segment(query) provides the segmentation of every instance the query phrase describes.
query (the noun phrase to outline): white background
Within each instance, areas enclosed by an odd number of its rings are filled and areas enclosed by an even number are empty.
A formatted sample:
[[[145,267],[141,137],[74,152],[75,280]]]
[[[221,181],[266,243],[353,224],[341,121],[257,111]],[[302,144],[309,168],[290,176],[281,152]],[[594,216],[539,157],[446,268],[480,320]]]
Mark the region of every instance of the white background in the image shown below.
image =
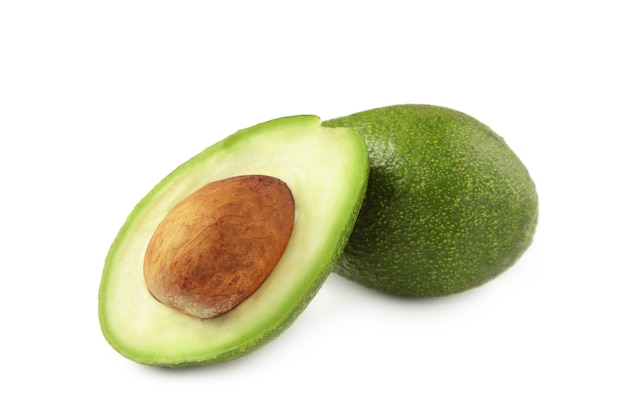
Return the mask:
[[[1,264],[1,415],[161,415],[362,415],[485,416],[626,415],[625,302],[624,141],[626,137],[625,16],[619,1],[352,1],[231,1],[225,2],[155,1],[5,1],[0,4],[0,96]],[[112,241],[133,205],[171,170],[212,143],[239,129],[277,117],[306,113],[325,119],[401,102],[449,106],[478,118],[504,137],[530,170],[540,194],[541,220],[532,246],[515,266],[490,284],[462,294],[434,300],[400,300],[367,290],[333,274],[298,321],[279,338],[250,356],[219,366],[175,371],[140,366],[119,356],[102,338],[97,317],[97,295],[104,258]]]

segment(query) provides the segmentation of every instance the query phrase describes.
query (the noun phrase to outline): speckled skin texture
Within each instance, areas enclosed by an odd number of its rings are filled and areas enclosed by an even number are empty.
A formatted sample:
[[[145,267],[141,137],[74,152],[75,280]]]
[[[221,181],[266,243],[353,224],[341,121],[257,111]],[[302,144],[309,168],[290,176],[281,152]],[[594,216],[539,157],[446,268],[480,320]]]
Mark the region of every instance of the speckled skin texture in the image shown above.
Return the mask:
[[[535,186],[524,165],[499,136],[482,123],[460,112],[440,107],[421,105],[399,105],[371,110],[324,122],[326,126],[340,126],[352,128],[364,136],[370,155],[370,177],[365,201],[347,246],[336,267],[336,272],[359,283],[388,293],[406,296],[443,296],[476,287],[496,277],[516,262],[531,243],[538,219],[538,201]]]

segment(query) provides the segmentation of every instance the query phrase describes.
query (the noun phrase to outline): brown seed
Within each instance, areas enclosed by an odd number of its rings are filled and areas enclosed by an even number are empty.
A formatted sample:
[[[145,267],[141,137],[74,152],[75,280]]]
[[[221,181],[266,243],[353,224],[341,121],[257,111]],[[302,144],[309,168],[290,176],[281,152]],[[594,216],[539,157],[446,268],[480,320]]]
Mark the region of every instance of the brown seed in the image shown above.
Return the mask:
[[[157,228],[147,248],[144,260],[144,275],[148,289],[153,296],[162,303],[182,312],[200,318],[216,317],[231,310],[255,292],[270,274],[282,256],[291,234],[295,217],[295,207],[292,195],[287,185],[277,178],[259,175],[248,175],[229,178],[207,184],[177,204],[165,217]]]

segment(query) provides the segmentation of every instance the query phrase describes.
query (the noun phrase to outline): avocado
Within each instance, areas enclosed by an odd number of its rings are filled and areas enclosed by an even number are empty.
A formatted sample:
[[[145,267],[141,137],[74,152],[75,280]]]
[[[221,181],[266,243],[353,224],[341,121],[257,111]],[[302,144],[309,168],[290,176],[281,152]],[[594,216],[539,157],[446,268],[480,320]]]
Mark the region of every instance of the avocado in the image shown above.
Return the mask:
[[[479,286],[499,275],[515,263],[531,244],[538,218],[538,199],[534,183],[524,165],[502,138],[481,122],[461,112],[436,106],[407,104],[378,108],[323,122],[324,127],[350,127],[364,136],[370,155],[370,178],[365,201],[350,239],[336,267],[337,273],[366,286],[391,294],[416,297],[449,295]]]
[[[209,147],[176,169],[152,189],[134,208],[121,228],[106,257],[99,290],[99,318],[102,331],[109,344],[125,357],[142,364],[169,367],[180,367],[211,364],[232,360],[255,350],[276,337],[290,325],[304,309],[333,269],[354,225],[364,197],[368,179],[368,152],[362,137],[350,129],[322,127],[318,116],[304,115],[280,118],[241,130]],[[161,262],[160,254],[177,251],[184,254],[174,261],[186,263],[185,267],[169,268],[175,271],[196,270],[208,251],[240,246],[244,256],[248,244],[256,244],[256,250],[263,252],[272,232],[253,232],[255,239],[244,239],[243,232],[275,219],[281,222],[277,227],[280,244],[269,258],[269,274],[234,307],[228,306],[209,318],[193,315],[160,301],[149,291],[145,275],[155,275],[157,281],[170,279],[176,272],[162,272],[171,262]],[[261,200],[248,211],[237,212],[238,229],[231,229],[218,219],[214,223],[217,232],[213,234],[207,223],[194,228],[194,222],[216,215],[223,220],[228,219],[231,208],[241,206],[246,196],[265,197],[272,189],[281,201],[277,203]],[[212,258],[218,269],[227,269],[220,260],[234,258],[229,248]],[[190,246],[196,247],[198,235],[202,239],[224,239],[229,244],[211,243],[187,252]],[[179,230],[185,240],[190,236],[188,244],[167,240],[181,237],[170,230]],[[254,219],[254,207],[265,208],[261,217]],[[178,219],[174,207],[188,214],[185,220]],[[253,253],[243,264],[267,255]],[[145,254],[149,245],[156,245],[150,259]],[[291,205],[283,215],[273,217],[273,213]],[[211,195],[211,187],[218,189],[218,197]],[[224,205],[213,209],[217,201],[225,201]],[[155,233],[163,222],[165,232]],[[190,286],[184,281],[179,287],[184,290]],[[234,267],[237,274],[243,265]]]

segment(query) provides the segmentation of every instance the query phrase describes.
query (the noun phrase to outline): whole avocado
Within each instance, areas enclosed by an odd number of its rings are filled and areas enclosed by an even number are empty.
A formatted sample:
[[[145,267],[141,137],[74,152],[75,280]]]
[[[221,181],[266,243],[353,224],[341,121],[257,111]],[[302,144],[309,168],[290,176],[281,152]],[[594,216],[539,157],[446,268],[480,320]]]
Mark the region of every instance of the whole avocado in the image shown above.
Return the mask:
[[[366,198],[348,243],[335,269],[340,275],[364,285],[388,293],[405,296],[442,296],[474,288],[496,277],[516,262],[531,244],[538,220],[538,198],[534,183],[524,165],[502,138],[485,125],[464,113],[436,106],[407,104],[378,108],[323,122],[324,126],[352,128],[363,136],[368,147],[370,162],[370,174]]]

